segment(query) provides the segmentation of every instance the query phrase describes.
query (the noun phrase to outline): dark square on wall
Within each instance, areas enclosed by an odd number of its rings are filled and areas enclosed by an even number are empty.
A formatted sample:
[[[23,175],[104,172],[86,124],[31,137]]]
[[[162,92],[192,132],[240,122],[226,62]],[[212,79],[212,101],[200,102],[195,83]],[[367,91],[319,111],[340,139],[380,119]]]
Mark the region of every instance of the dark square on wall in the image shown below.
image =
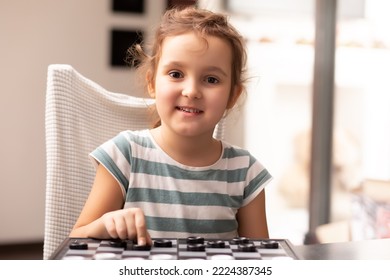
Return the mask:
[[[127,30],[115,30],[115,29],[111,31],[111,66],[124,67],[130,65],[126,62],[128,57],[127,50],[134,44],[141,44],[143,40],[143,34],[141,31]]]
[[[115,12],[138,13],[143,14],[144,12],[144,0],[113,0],[112,3],[112,10]]]

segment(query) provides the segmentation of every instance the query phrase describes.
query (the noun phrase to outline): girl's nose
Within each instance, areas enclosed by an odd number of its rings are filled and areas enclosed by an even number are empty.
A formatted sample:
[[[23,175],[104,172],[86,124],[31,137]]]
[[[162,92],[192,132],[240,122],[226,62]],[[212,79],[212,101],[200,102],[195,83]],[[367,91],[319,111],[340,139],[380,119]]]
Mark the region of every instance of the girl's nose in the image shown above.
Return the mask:
[[[193,80],[188,80],[184,87],[182,91],[182,95],[186,97],[194,99],[198,99],[202,96],[200,88],[197,82]]]

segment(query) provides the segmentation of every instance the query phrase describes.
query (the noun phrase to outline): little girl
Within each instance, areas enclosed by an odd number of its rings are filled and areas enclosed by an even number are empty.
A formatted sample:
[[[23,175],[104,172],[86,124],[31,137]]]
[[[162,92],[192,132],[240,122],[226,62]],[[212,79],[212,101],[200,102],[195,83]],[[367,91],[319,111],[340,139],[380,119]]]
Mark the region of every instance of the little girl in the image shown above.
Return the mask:
[[[242,36],[228,23],[224,15],[194,8],[188,8],[181,10],[172,9],[166,12],[157,32],[150,56],[144,53],[138,57],[140,63],[139,70],[143,69],[148,93],[155,100],[156,110],[160,119],[158,126],[149,130],[122,132],[90,153],[97,166],[96,176],[88,199],[70,235],[76,237],[136,239],[139,245],[151,244],[151,238],[182,238],[195,235],[207,238],[232,238],[238,236],[253,238],[269,238],[266,218],[264,185],[272,178],[267,170],[247,151],[213,138],[213,131],[220,120],[235,104],[244,89],[243,79],[246,57]]]

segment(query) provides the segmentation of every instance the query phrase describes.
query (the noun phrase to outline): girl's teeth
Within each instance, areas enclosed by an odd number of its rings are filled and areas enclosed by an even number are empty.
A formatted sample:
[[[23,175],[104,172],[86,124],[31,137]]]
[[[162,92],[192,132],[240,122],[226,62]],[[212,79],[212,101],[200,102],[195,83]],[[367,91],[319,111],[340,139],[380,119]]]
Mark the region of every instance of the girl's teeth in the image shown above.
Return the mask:
[[[185,108],[179,107],[180,110],[185,112],[192,113],[200,113],[200,110],[188,108]]]

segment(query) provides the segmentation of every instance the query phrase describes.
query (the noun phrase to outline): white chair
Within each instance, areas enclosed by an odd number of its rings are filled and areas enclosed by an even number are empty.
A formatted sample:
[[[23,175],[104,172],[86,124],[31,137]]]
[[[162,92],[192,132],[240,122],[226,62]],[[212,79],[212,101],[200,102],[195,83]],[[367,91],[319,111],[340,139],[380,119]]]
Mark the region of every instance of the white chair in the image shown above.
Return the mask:
[[[95,171],[87,155],[95,148],[121,131],[129,129],[133,130],[150,128],[152,121],[150,108],[154,105],[154,100],[130,96],[125,94],[110,92],[80,74],[70,65],[53,64],[48,67],[45,118],[46,148],[46,196],[43,258],[48,259],[55,250],[68,235],[77,219],[88,195],[94,179]],[[225,119],[218,124],[214,134],[216,138],[222,139],[224,135]]]

